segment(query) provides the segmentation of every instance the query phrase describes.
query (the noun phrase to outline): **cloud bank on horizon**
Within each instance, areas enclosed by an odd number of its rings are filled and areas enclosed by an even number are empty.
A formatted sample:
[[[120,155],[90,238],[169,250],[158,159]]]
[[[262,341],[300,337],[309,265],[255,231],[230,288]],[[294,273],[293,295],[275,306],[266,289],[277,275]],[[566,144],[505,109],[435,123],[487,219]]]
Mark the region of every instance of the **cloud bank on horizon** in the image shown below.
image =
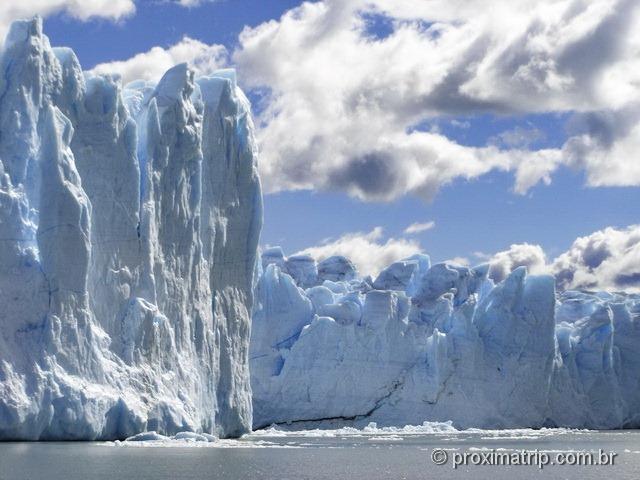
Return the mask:
[[[509,249],[490,255],[476,252],[477,263],[487,263],[491,264],[489,276],[496,282],[502,281],[516,268],[525,266],[530,274],[552,274],[560,289],[574,289],[640,292],[640,225],[633,225],[623,229],[607,228],[576,239],[569,249],[552,260],[548,258],[541,246],[524,243],[511,245]],[[320,261],[334,255],[342,255],[350,259],[356,266],[361,274],[375,276],[384,268],[392,263],[425,250],[415,239],[397,238],[392,237],[385,239],[383,227],[377,226],[372,231],[347,233],[335,239],[326,239],[318,245],[301,250],[296,254],[308,254]],[[475,263],[462,256],[447,261],[464,265]]]
[[[537,245],[523,244],[512,245],[508,250],[498,253],[488,259],[491,264],[490,277],[499,282],[518,266],[526,266],[529,272],[535,274],[551,274],[555,276],[558,287],[562,289],[581,289],[585,290],[630,291],[640,292],[640,225],[633,225],[626,228],[618,229],[610,227],[576,239],[568,250],[550,261],[541,247]]]
[[[275,19],[244,28],[232,49],[186,37],[173,46],[157,46],[128,59],[96,66],[95,73],[118,72],[125,83],[135,78],[157,79],[172,63],[188,62],[201,74],[226,66],[235,66],[244,89],[259,92],[261,99],[256,118],[261,155],[261,175],[267,192],[302,189],[344,192],[365,201],[390,201],[410,194],[430,201],[442,187],[456,180],[471,180],[497,170],[514,173],[513,192],[523,194],[539,183],[550,183],[556,170],[565,166],[583,173],[587,187],[640,186],[640,28],[640,3],[633,0],[502,0],[480,1],[446,0],[327,0],[306,2]],[[569,250],[550,262],[540,246],[521,243],[490,257],[494,278],[501,278],[516,265],[527,265],[532,272],[553,272],[563,287],[629,289],[640,284],[640,259],[637,226],[625,228],[607,228],[576,240]],[[535,148],[544,134],[534,128],[506,130],[478,147],[460,143],[434,127],[443,120],[469,128],[466,118],[484,114],[511,116],[549,113],[563,116],[567,135],[561,146]],[[136,13],[134,0],[28,0],[18,5],[0,6],[0,30],[13,18],[62,12],[81,20],[98,17],[118,21]],[[385,240],[381,229],[349,234],[305,250],[316,255],[352,252],[363,269],[373,271],[380,265],[371,259],[374,254],[387,261],[422,248],[415,239],[398,237]],[[192,8],[203,2],[196,0],[174,0],[181,5]],[[421,227],[416,223],[403,234],[410,235]]]
[[[420,244],[415,239],[395,238],[391,237],[384,241],[384,229],[380,225],[369,232],[361,232],[347,233],[336,239],[326,239],[318,245],[302,250],[297,254],[307,254],[320,261],[334,255],[341,255],[346,257],[354,263],[361,274],[375,276],[385,267],[396,261],[422,251]]]

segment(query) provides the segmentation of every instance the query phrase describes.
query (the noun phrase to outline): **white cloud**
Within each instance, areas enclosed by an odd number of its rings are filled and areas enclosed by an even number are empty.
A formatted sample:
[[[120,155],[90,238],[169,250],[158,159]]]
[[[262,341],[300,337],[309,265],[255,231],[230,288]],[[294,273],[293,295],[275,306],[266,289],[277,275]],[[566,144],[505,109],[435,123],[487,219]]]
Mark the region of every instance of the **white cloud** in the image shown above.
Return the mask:
[[[489,261],[491,266],[489,275],[494,281],[499,282],[503,280],[511,272],[518,267],[525,266],[530,274],[536,274],[549,273],[549,269],[546,263],[546,256],[542,248],[538,245],[533,245],[526,243],[521,244],[512,244],[508,250],[496,253]]]
[[[603,110],[574,115],[568,126],[576,132],[564,145],[564,155],[569,165],[586,171],[588,184],[595,187],[606,186],[638,186],[640,177],[640,163],[637,159],[640,148],[640,102],[636,102],[617,110]]]
[[[215,0],[177,0],[177,3],[182,6],[189,8],[192,7],[196,7],[202,5],[203,3],[207,3],[217,1]]]
[[[555,259],[552,266],[559,285],[565,288],[570,288],[640,291],[640,225],[633,225],[623,229],[618,229],[610,227],[595,232],[587,236],[576,239],[570,249]]]
[[[465,266],[470,266],[470,262],[468,258],[459,256],[446,260],[447,263],[451,263],[456,265]]]
[[[482,261],[487,261],[491,259],[492,257],[492,255],[481,251],[476,251],[472,252],[473,256],[477,258]]]
[[[474,0],[326,0],[301,4],[277,19],[244,29],[232,57],[244,87],[258,90],[262,96],[257,121],[261,173],[266,192],[295,189],[340,190],[360,199],[388,201],[410,193],[430,200],[442,186],[459,179],[472,179],[496,170],[515,173],[514,192],[524,193],[538,183],[551,183],[553,173],[564,164],[584,171],[588,186],[640,185],[640,162],[631,161],[640,147],[640,29],[634,27],[640,19],[640,3],[635,0]],[[531,149],[543,135],[534,129],[506,130],[484,146],[474,147],[459,144],[434,128],[441,120],[455,125],[453,117],[471,118],[477,114],[518,115],[543,112],[575,113],[575,118],[600,117],[608,121],[590,121],[587,129],[576,129],[562,148]],[[205,44],[187,37],[173,47],[156,47],[127,60],[98,65],[97,73],[119,72],[125,80],[158,78],[174,64],[187,61],[203,74],[230,63],[224,46]],[[133,0],[41,1],[0,8],[7,15],[23,10],[66,11],[80,18],[98,15],[119,19],[134,9]],[[381,34],[372,27],[372,19],[384,18],[391,31]],[[195,6],[206,0],[176,0],[184,6]]]
[[[155,47],[146,52],[138,54],[128,60],[99,64],[91,71],[97,74],[119,74],[125,83],[136,79],[157,80],[170,68],[177,64],[187,62],[198,74],[205,74],[210,73],[226,65],[227,57],[227,52],[224,46],[214,44],[210,45],[185,36],[181,41],[167,48]]]
[[[308,254],[320,261],[333,255],[342,255],[350,259],[356,266],[360,274],[375,276],[385,267],[396,261],[420,252],[421,248],[418,242],[401,238],[390,238],[384,241],[382,227],[375,227],[372,231],[367,233],[363,232],[347,233],[335,240],[328,240],[317,246],[308,248],[298,252]]]
[[[626,136],[627,141],[605,146],[593,152],[588,148],[591,137],[574,139],[563,148],[529,152],[530,137],[508,134],[501,147],[472,148],[460,145],[436,132],[415,131],[414,125],[442,116],[490,112],[498,114],[616,109],[640,99],[640,35],[637,28],[638,2],[627,0],[524,1],[366,0],[327,0],[302,5],[279,18],[242,31],[239,48],[233,56],[245,85],[267,89],[267,106],[259,115],[262,173],[268,192],[289,189],[338,189],[362,199],[389,200],[408,193],[430,198],[444,185],[458,178],[474,178],[496,169],[516,172],[515,192],[523,193],[538,182],[550,183],[552,174],[562,163],[585,169],[590,185],[640,185],[639,162],[617,161],[613,170],[604,169],[610,155],[622,159],[636,148],[638,135]],[[394,29],[389,35],[376,39],[364,14],[387,16]]]
[[[568,250],[550,262],[541,246],[527,243],[510,245],[509,249],[491,255],[481,252],[473,252],[474,256],[491,265],[489,275],[496,283],[502,281],[516,268],[525,266],[530,274],[550,274],[555,276],[558,289],[583,289],[594,290],[640,292],[640,224],[621,229],[609,227],[577,239]],[[361,274],[376,276],[378,272],[393,262],[423,251],[417,241],[400,238],[390,238],[385,241],[382,227],[376,227],[370,232],[347,233],[336,239],[326,239],[319,245],[297,252],[309,254],[319,261],[333,255],[342,255],[353,261]],[[446,262],[467,266],[472,263],[465,257],[453,257]]]
[[[462,129],[468,129],[472,126],[471,125],[469,121],[462,121],[455,119],[451,120],[450,124],[454,127]]]
[[[435,227],[435,221],[430,221],[422,223],[417,222],[413,223],[407,227],[404,231],[405,234],[414,234],[430,230]]]
[[[509,148],[527,148],[532,144],[539,141],[544,140],[545,136],[543,132],[534,127],[528,128],[517,126],[512,129],[507,130],[502,132],[496,136],[489,139],[489,143],[494,143],[498,145],[502,145]]]
[[[612,291],[621,290],[632,292],[640,292],[640,225],[634,225],[621,229],[610,227],[576,239],[570,248],[549,263],[540,245],[522,244],[511,245],[508,250],[497,253],[489,258],[478,251],[475,255],[489,261],[491,265],[490,276],[496,281],[501,281],[518,266],[527,266],[529,272],[534,274],[549,273],[555,275],[558,289],[580,289]]]
[[[31,18],[37,14],[44,17],[58,13],[65,13],[74,18],[84,21],[94,18],[104,18],[112,20],[119,20],[133,14],[135,10],[134,0],[9,0],[3,0],[0,4],[0,44],[4,39],[12,20]]]

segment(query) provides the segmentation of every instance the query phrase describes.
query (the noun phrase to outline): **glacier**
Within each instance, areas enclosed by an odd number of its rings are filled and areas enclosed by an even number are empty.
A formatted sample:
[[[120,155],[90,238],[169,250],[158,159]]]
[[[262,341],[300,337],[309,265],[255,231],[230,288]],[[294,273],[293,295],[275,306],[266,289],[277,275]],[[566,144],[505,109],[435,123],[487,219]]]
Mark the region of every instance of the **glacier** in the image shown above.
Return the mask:
[[[455,428],[567,427],[605,429],[640,426],[640,295],[610,292],[557,291],[553,276],[530,275],[520,267],[497,285],[488,277],[489,265],[467,267],[450,263],[432,264],[428,255],[418,254],[391,264],[374,278],[360,276],[350,259],[337,255],[318,261],[306,253],[287,257],[279,246],[257,253],[262,220],[262,199],[250,106],[230,68],[199,77],[184,63],[171,68],[158,82],[140,80],[123,85],[118,77],[84,72],[72,50],[51,47],[40,18],[13,22],[0,57],[0,440],[209,440],[240,435],[275,423],[304,428],[378,425],[382,428],[433,423]]]
[[[494,429],[557,427],[605,429],[640,427],[640,295],[599,292],[556,291],[554,277],[547,275],[528,275],[525,266],[516,269],[498,285],[488,278],[489,264],[471,268],[450,263],[431,264],[429,257],[421,253],[388,266],[375,278],[358,276],[352,263],[344,257],[331,257],[318,263],[306,254],[287,258],[280,247],[272,247],[262,253],[261,272],[256,288],[250,352],[250,363],[255,429],[281,423],[289,429],[364,427],[372,422],[382,427],[421,425],[425,422],[449,422],[453,427]]]
[[[262,220],[262,198],[249,102],[236,84],[235,73],[228,69],[197,78],[185,63],[168,70],[158,83],[139,81],[122,86],[119,78],[83,72],[72,50],[52,47],[43,31],[41,18],[13,22],[0,56],[0,428],[0,440],[72,440],[123,439],[151,429],[165,436],[187,431],[233,437],[251,430],[252,411],[248,356],[253,289],[257,249]]]

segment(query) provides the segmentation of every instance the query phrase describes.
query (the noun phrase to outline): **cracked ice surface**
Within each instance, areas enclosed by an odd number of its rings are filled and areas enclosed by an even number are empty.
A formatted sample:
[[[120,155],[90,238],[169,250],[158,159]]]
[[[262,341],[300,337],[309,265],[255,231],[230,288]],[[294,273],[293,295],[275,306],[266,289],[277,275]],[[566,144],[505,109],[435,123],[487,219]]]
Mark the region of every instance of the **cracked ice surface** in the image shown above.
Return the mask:
[[[390,265],[375,279],[357,277],[349,260],[334,257],[318,264],[310,257],[287,259],[280,248],[273,247],[262,254],[262,273],[257,285],[250,351],[255,428],[286,422],[288,428],[339,428],[346,425],[362,428],[373,421],[382,427],[451,421],[452,427],[489,429],[543,427],[604,428],[636,427],[640,426],[640,296],[620,293],[556,292],[553,277],[528,275],[523,266],[497,285],[487,278],[488,265],[471,268],[450,264],[431,265],[427,255],[418,255]]]
[[[251,404],[248,368],[248,347],[254,266],[262,215],[261,191],[256,168],[256,151],[248,102],[235,83],[235,73],[227,70],[199,79],[183,64],[170,69],[157,85],[139,81],[122,88],[118,79],[85,74],[71,50],[51,47],[38,18],[13,23],[0,59],[0,412],[0,439],[121,439],[150,429],[169,436],[186,430],[226,436],[240,435],[251,428]]]

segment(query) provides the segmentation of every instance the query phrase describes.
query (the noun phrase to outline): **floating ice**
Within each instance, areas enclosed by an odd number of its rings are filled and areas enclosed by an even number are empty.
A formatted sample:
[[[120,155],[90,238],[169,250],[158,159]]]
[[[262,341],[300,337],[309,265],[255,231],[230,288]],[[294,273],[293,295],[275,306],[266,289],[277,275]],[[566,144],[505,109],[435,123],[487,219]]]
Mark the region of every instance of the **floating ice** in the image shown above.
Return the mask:
[[[155,431],[149,431],[147,432],[142,432],[138,434],[132,436],[125,439],[125,441],[130,442],[156,441],[169,441],[170,439],[169,437],[159,434]]]

